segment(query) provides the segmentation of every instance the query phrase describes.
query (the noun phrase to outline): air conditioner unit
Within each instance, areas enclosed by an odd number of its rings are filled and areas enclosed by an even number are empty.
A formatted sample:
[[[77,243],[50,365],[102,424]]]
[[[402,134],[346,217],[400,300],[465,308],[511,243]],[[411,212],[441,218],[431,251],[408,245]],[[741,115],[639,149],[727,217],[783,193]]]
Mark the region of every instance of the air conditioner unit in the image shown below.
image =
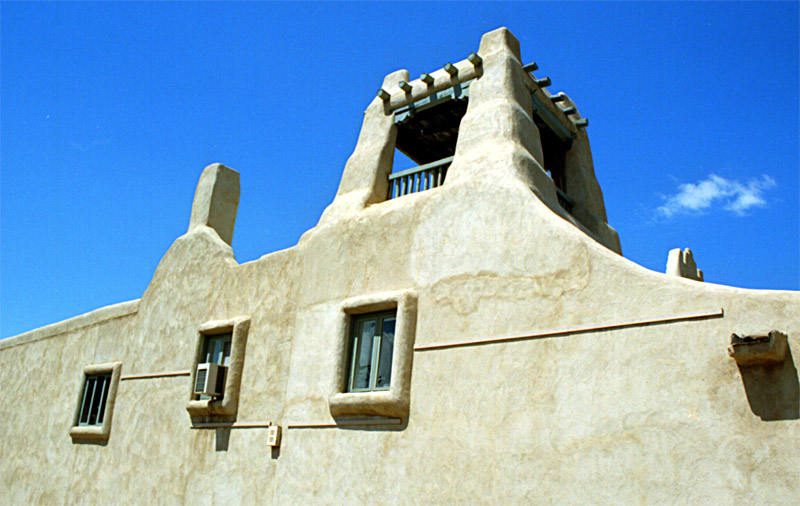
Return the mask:
[[[194,391],[195,394],[204,395],[215,397],[223,396],[226,367],[213,363],[199,363],[197,368]]]

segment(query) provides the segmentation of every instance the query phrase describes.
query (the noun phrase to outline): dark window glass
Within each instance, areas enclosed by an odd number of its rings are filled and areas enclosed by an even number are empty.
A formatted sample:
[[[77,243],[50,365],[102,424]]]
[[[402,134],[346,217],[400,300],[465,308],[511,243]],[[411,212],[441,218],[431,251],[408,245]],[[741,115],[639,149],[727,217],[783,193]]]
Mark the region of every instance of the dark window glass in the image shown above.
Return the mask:
[[[78,422],[79,425],[102,425],[104,417],[109,385],[110,383],[111,374],[91,375],[85,377],[84,386]]]
[[[388,388],[390,385],[393,350],[395,327],[395,318],[383,318],[379,361],[378,366],[378,374],[376,384],[377,388]]]

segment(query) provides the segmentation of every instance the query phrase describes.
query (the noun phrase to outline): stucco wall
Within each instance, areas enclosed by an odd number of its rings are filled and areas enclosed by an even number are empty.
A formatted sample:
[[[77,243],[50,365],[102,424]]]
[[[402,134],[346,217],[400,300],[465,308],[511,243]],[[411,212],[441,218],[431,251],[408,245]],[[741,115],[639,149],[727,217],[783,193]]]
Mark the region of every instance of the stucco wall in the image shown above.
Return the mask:
[[[719,286],[648,271],[601,245],[554,205],[552,186],[536,160],[534,123],[516,103],[519,62],[507,33],[492,34],[481,47],[486,73],[475,83],[450,174],[443,187],[385,202],[371,204],[385,164],[373,161],[393,140],[390,122],[368,117],[383,114],[373,101],[364,124],[386,129],[381,135],[362,135],[337,196],[318,226],[303,235],[297,246],[239,265],[229,245],[200,220],[165,253],[143,298],[0,342],[0,384],[2,391],[0,485],[5,503],[276,504],[337,503],[353,500],[375,503],[794,503],[799,495],[800,427],[798,375],[794,358],[800,349],[800,293],[757,291]],[[673,317],[706,312],[708,317],[442,349],[417,350],[413,353],[410,412],[399,426],[293,428],[289,425],[334,424],[328,403],[336,377],[343,300],[396,290],[413,290],[417,296],[416,346]],[[186,409],[190,385],[188,376],[125,380],[126,375],[186,370],[193,364],[198,328],[203,322],[250,316],[237,422],[273,422],[285,428],[280,451],[268,447],[264,428],[192,429]],[[122,361],[122,372],[108,444],[74,444],[69,436],[84,365]],[[727,353],[731,332],[747,333],[777,329],[789,335],[789,356],[780,366],[740,369]],[[502,74],[505,99],[479,80]],[[487,108],[487,102],[508,100],[503,107]],[[493,64],[509,72],[492,75]]]
[[[0,378],[4,394],[2,486],[7,498],[22,502],[99,503],[126,497],[135,502],[219,502],[232,499],[248,503],[338,502],[350,499],[393,502],[658,501],[792,502],[797,496],[796,470],[800,469],[797,373],[793,357],[800,348],[797,293],[740,290],[652,273],[606,250],[550,211],[532,195],[468,184],[445,187],[373,206],[363,212],[363,218],[312,231],[294,248],[237,266],[228,247],[208,228],[180,237],[165,256],[136,311],[21,346],[7,339],[0,349]],[[410,413],[407,423],[395,428],[326,428],[285,430],[280,453],[271,452],[262,429],[233,429],[225,443],[224,431],[191,429],[186,410],[188,377],[131,380],[120,383],[111,436],[107,446],[73,444],[68,435],[84,364],[121,360],[124,374],[188,369],[193,355],[198,324],[247,313],[251,318],[238,421],[272,421],[279,424],[332,422],[327,405],[340,301],[351,296],[414,287],[419,295],[416,345],[667,316],[723,308],[725,317],[414,353]],[[773,327],[789,334],[790,356],[780,372],[747,390],[742,373],[726,352],[731,332],[749,332]],[[762,406],[764,398],[780,401],[777,406]]]

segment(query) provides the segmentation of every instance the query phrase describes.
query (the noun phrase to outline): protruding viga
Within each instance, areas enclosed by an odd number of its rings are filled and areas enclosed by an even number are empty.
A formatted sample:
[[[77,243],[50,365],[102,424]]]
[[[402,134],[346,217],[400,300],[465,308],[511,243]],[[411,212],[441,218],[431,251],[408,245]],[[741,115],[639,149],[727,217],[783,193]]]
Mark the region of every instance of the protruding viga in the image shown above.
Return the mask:
[[[207,226],[215,230],[221,239],[230,245],[232,240],[239,200],[240,188],[239,173],[220,163],[215,163],[206,167],[203,171],[198,182],[193,203],[189,227],[189,232],[200,226]]]

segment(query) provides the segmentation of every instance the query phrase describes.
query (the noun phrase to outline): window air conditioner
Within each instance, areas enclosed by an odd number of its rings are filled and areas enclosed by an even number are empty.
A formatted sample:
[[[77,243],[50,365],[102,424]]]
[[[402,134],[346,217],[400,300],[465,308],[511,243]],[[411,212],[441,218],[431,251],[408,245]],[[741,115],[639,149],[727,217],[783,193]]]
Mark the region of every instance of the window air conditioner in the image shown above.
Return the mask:
[[[195,394],[217,397],[222,396],[224,389],[224,381],[227,367],[212,363],[199,363],[197,368],[194,391]]]

